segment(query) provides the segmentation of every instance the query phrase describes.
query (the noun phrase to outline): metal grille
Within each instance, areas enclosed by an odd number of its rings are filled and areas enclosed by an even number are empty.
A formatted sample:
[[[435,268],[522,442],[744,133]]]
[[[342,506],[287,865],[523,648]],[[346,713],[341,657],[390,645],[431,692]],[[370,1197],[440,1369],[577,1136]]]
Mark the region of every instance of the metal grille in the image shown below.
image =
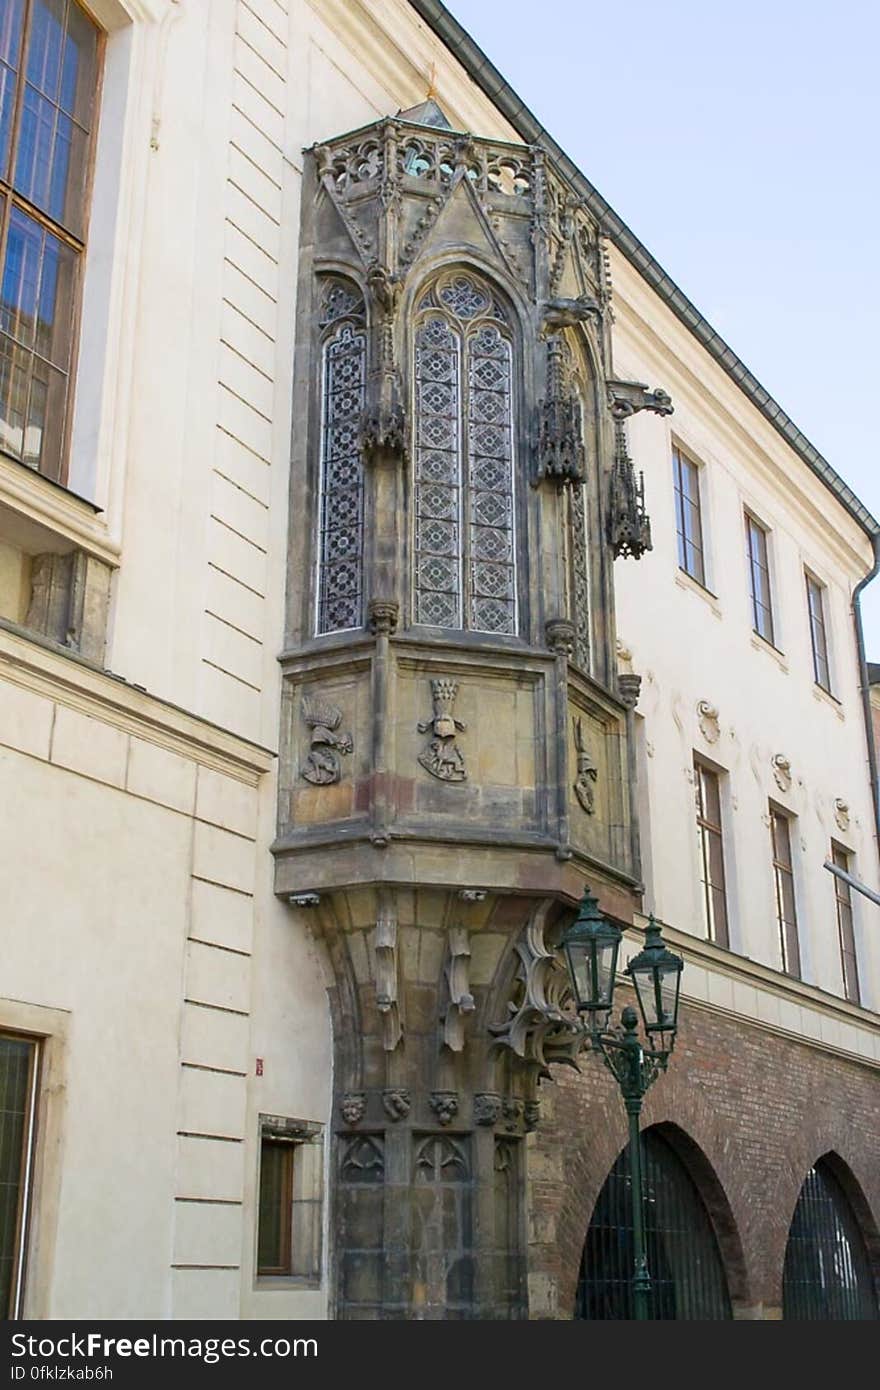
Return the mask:
[[[424,296],[419,306],[421,318],[415,336],[415,411],[416,417],[414,618],[419,624],[513,635],[517,630],[513,474],[513,360],[504,311],[484,285],[471,276],[459,274]]]
[[[725,1274],[711,1221],[693,1181],[670,1145],[656,1131],[642,1133],[648,1266],[652,1281],[650,1315],[653,1320],[725,1320],[732,1316]],[[633,1318],[632,1281],[634,1263],[630,1176],[627,1149],[616,1160],[599,1196],[587,1236],[578,1286],[575,1318],[591,1320],[624,1320]]]
[[[320,542],[316,631],[320,634],[356,628],[363,623],[363,555],[364,481],[359,434],[365,398],[366,336],[362,327],[363,301],[340,282],[331,282],[324,295],[323,322],[341,321],[324,343],[323,356],[322,442],[320,501]]]
[[[877,1296],[866,1247],[848,1199],[827,1164],[820,1161],[809,1172],[801,1190],[792,1221],[786,1249],[783,1279],[783,1317],[792,1320],[861,1320],[878,1318]]]

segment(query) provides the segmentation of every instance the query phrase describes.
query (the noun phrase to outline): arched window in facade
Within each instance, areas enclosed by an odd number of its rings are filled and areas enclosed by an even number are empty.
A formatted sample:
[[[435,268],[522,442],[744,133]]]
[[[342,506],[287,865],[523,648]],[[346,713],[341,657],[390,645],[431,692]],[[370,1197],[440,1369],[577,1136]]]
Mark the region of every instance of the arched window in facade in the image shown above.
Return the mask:
[[[474,274],[457,271],[440,277],[418,303],[414,334],[414,622],[423,625],[509,635],[518,631],[514,484],[514,345],[509,316],[488,284]]]
[[[323,282],[320,305],[321,351],[321,405],[318,572],[315,633],[324,634],[361,627],[363,620],[364,477],[359,437],[365,398],[366,358],[366,332],[364,299],[354,284],[334,277]]]
[[[648,1267],[652,1279],[651,1316],[654,1320],[724,1320],[732,1317],[727,1282],[713,1226],[696,1186],[671,1144],[654,1129],[642,1133]],[[633,1235],[628,1155],[625,1149],[615,1162],[596,1202],[585,1245],[577,1293],[575,1318],[592,1320],[619,1320],[632,1319]]]
[[[788,1236],[783,1275],[783,1317],[795,1320],[860,1320],[878,1318],[877,1297],[867,1249],[849,1200],[829,1164],[821,1159],[809,1171],[800,1192]]]

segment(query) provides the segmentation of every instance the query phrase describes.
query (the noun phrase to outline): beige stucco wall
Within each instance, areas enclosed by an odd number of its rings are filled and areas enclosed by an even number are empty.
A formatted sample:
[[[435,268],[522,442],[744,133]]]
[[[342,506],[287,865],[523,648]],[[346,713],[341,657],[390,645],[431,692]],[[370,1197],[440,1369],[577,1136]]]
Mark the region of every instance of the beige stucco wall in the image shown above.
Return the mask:
[[[872,566],[871,548],[866,536],[619,255],[612,257],[616,296],[615,367],[618,374],[663,386],[672,394],[676,412],[666,420],[642,414],[631,426],[631,452],[644,474],[655,549],[638,564],[616,562],[619,639],[644,682],[639,708],[645,722],[642,799],[648,841],[646,905],[665,921],[704,935],[693,807],[692,760],[695,751],[725,771],[724,806],[732,949],[768,966],[780,966],[767,817],[769,798],[798,818],[793,841],[803,979],[840,996],[842,984],[832,878],[823,867],[833,838],[852,851],[854,872],[877,889],[877,861],[856,648],[850,608],[851,591]],[[680,571],[677,558],[672,465],[673,441],[700,465],[708,593]],[[776,651],[753,633],[743,518],[746,506],[769,528]],[[814,684],[804,576],[806,566],[824,585],[833,699]],[[876,1009],[880,1003],[880,953],[871,904],[853,895],[863,1002]],[[718,709],[721,738],[711,743],[699,728],[697,705],[702,700]],[[785,792],[774,779],[771,759],[782,753],[791,763],[792,786]],[[845,829],[834,816],[838,798],[850,807]]]
[[[109,30],[70,482],[99,512],[0,461],[0,501],[20,517],[100,556],[116,568],[107,667],[126,684],[0,631],[0,776],[4,777],[0,1024],[47,1037],[25,1311],[51,1317],[310,1317],[326,1312],[326,1282],[318,1289],[254,1285],[257,1116],[268,1112],[328,1123],[330,1044],[322,962],[302,920],[271,894],[287,504],[301,149],[314,141],[423,100],[429,85],[457,128],[516,138],[403,0],[217,0],[209,6],[162,0],[93,0]],[[668,425],[643,416],[632,429],[633,453],[646,472],[656,549],[641,565],[619,562],[620,632],[645,680],[642,707],[648,728],[652,906],[677,927],[699,932],[688,783],[696,699],[711,698],[722,712],[724,759],[736,784],[736,948],[774,965],[764,814],[771,753],[786,752],[797,777],[793,796],[813,864],[805,901],[805,971],[837,989],[829,885],[819,865],[834,796],[850,801],[857,870],[877,886],[846,607],[848,588],[867,566],[863,541],[742,399],[622,264],[616,264],[618,372],[665,386],[677,401],[671,427],[713,470],[710,516],[718,605],[676,584]],[[786,667],[751,645],[736,513],[744,495],[778,530],[786,579],[783,626]],[[837,705],[813,696],[793,578],[803,557],[830,586]],[[693,989],[710,998],[709,978],[728,978],[712,955],[694,968]],[[859,912],[866,993],[877,1004],[877,968]],[[758,1009],[757,990],[735,999],[731,981],[722,1006]],[[807,1029],[800,1012],[779,1025]]]

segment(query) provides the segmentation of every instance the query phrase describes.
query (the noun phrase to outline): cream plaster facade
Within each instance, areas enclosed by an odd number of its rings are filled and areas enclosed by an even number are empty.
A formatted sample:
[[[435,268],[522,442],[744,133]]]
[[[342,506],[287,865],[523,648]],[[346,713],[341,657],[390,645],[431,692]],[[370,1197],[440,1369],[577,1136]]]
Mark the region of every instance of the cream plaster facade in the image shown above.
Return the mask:
[[[45,1037],[23,1313],[50,1318],[323,1317],[328,1289],[254,1279],[258,1115],[269,1113],[329,1124],[331,1046],[324,969],[304,916],[272,894],[287,509],[302,147],[423,100],[429,81],[454,128],[514,141],[518,135],[404,0],[90,0],[108,32],[68,492],[0,458],[0,759],[4,775],[0,1026]],[[866,536],[620,256],[614,253],[616,374],[663,385],[676,404],[670,421],[638,417],[630,447],[646,478],[655,549],[640,566],[617,562],[619,635],[644,683],[643,827],[647,900],[689,957],[684,989],[693,1000],[880,1066],[876,1018],[841,1000],[832,883],[822,864],[832,836],[852,850],[857,875],[879,888],[849,595],[872,561]],[[106,672],[22,631],[28,555],[78,547],[114,570]],[[690,769],[695,748],[726,770],[733,952],[702,941]],[[805,984],[779,976],[766,819],[768,796],[799,816],[798,883]],[[705,468],[711,595],[679,576],[676,563],[670,449],[674,438]],[[751,636],[741,514],[745,503],[771,528],[781,655]],[[801,570],[805,564],[829,587],[834,697],[813,689]],[[880,1008],[880,941],[868,907],[855,904],[864,1004]],[[705,698],[720,710],[720,742],[701,742],[695,704]],[[789,794],[774,786],[770,758],[782,751],[795,774]],[[834,829],[835,797],[851,806],[849,832]]]

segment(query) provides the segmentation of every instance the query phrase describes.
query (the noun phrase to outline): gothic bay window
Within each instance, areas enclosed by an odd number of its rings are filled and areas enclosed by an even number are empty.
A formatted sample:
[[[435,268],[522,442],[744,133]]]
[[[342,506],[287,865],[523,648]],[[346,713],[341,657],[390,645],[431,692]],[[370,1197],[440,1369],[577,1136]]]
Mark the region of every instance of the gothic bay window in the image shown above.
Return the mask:
[[[364,474],[360,443],[360,428],[365,399],[366,357],[366,333],[364,299],[353,284],[335,278],[324,283],[321,302],[321,441],[319,503],[319,541],[316,630],[318,635],[359,628],[363,622]]]
[[[59,482],[66,477],[65,442],[69,433],[77,304],[85,250],[89,161],[95,124],[99,29],[75,0],[4,0],[0,6],[0,342],[0,451]]]
[[[438,281],[419,301],[415,329],[414,621],[418,624],[504,635],[516,634],[517,622],[513,466],[513,344],[508,316],[488,285],[473,274],[456,273]]]

